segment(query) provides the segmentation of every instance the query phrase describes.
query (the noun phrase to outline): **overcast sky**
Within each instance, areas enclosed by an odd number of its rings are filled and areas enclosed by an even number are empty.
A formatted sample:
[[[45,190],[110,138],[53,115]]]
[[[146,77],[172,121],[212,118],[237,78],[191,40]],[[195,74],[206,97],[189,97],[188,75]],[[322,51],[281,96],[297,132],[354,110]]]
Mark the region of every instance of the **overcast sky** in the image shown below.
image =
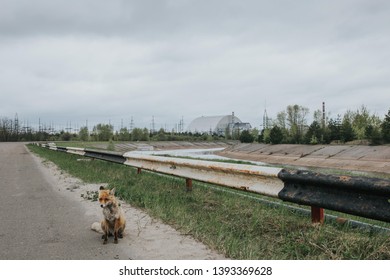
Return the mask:
[[[231,114],[233,110],[238,118],[257,127],[261,125],[265,105],[269,116],[273,118],[289,105],[298,104],[309,108],[311,114],[326,102],[326,108],[332,118],[349,110],[357,110],[362,104],[382,118],[390,108],[390,0],[330,0],[324,1],[302,0],[298,1],[278,0],[17,0],[0,0],[0,116],[12,118],[18,113],[19,121],[46,124],[81,126],[88,120],[89,125],[102,122],[128,126],[132,116],[135,126],[149,128],[154,115],[156,128],[165,127],[170,130],[183,118],[186,126],[195,117]]]

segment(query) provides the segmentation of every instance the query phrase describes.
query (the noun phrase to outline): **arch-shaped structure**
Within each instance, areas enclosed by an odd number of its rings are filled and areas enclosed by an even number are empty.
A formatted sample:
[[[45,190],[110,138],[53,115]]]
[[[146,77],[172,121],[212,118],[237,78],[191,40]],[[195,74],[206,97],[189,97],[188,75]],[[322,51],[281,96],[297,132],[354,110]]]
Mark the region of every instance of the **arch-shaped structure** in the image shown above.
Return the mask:
[[[242,123],[240,119],[235,116],[231,115],[225,115],[221,116],[204,116],[194,119],[189,125],[186,132],[197,133],[205,133],[222,135],[225,134],[226,128],[230,127],[234,127],[234,125],[238,123]]]

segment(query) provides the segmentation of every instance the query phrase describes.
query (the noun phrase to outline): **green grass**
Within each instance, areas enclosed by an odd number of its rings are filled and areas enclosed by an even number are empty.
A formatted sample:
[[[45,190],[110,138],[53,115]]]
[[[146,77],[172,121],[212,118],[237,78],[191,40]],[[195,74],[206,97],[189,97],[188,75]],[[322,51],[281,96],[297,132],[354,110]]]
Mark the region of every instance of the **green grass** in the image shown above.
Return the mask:
[[[80,156],[57,152],[33,146],[28,146],[31,150],[55,164],[68,173],[87,182],[102,183],[108,183],[110,187],[116,187],[118,195],[132,205],[144,210],[150,215],[171,225],[184,234],[188,234],[230,258],[237,259],[390,259],[390,237],[382,233],[371,233],[331,223],[320,226],[313,226],[309,218],[298,215],[285,208],[276,208],[265,205],[248,198],[214,188],[210,188],[206,184],[193,182],[193,192],[185,192],[185,179],[157,175],[146,171],[136,175],[136,170],[127,166],[97,160],[89,161],[76,161]]]

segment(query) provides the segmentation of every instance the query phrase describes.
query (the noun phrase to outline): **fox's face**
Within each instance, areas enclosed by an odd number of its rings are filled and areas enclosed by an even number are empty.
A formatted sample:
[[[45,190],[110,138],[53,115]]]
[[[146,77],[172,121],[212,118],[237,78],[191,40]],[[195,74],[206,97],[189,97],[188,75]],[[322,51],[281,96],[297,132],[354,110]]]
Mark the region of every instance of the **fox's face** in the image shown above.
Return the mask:
[[[113,190],[105,189],[101,186],[99,190],[99,202],[102,208],[104,208],[111,205],[115,203],[116,199],[115,198],[115,188],[111,189]]]

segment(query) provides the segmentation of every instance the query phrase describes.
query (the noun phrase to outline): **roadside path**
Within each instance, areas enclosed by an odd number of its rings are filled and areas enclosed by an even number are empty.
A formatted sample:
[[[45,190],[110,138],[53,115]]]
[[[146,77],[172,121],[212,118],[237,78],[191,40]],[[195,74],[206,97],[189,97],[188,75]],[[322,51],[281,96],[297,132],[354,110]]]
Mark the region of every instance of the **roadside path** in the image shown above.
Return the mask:
[[[0,220],[2,225],[0,229],[0,259],[4,260],[9,259],[111,259],[223,259],[224,257],[210,250],[203,244],[187,236],[182,235],[171,227],[151,218],[147,214],[124,203],[122,205],[126,213],[127,227],[124,238],[120,240],[118,245],[111,243],[102,246],[101,235],[91,230],[91,225],[101,220],[102,214],[98,203],[83,199],[80,194],[85,194],[89,191],[96,191],[100,184],[87,184],[60,171],[53,164],[46,162],[29,152],[23,143],[0,143]]]

